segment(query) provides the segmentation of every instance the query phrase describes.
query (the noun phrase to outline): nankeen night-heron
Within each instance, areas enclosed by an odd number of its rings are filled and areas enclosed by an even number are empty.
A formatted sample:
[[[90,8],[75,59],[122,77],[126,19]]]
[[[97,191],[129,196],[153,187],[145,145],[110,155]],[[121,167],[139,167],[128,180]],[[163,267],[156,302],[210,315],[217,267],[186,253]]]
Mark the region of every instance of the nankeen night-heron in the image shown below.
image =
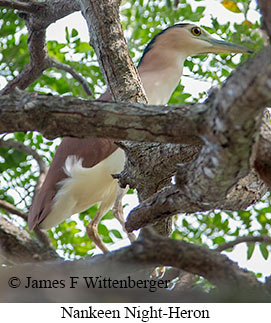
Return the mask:
[[[99,208],[95,217],[87,227],[87,231],[89,236],[103,252],[107,251],[97,232],[97,226],[100,220],[113,205],[119,190],[117,180],[112,178],[112,174],[120,173],[124,169],[125,156],[124,151],[114,144],[114,140],[89,137],[84,139],[65,137],[55,155],[44,182],[31,207],[28,219],[30,230],[36,226],[42,229],[50,229],[74,214],[84,211],[94,204],[99,202]],[[144,51],[138,66],[138,70],[150,105],[166,105],[181,78],[185,59],[189,56],[210,53],[253,53],[245,47],[216,39],[203,29],[193,24],[187,23],[178,23],[158,33],[150,42]],[[98,99],[103,100],[112,100],[108,90]]]

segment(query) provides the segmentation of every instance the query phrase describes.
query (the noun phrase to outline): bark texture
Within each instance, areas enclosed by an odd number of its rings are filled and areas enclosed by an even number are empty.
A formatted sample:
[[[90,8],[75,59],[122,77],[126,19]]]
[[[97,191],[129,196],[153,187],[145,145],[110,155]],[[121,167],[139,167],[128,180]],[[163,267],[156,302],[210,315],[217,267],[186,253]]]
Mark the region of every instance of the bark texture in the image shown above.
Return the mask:
[[[31,235],[21,228],[15,226],[4,218],[0,216],[0,250],[1,262],[5,264],[16,264],[30,262],[37,262],[51,260],[55,260],[60,259],[55,250],[51,247],[41,243],[40,241],[34,239]]]
[[[266,32],[269,37],[269,38],[271,42],[271,2],[268,0],[259,0],[257,1],[262,15],[263,23],[262,27]]]
[[[254,301],[258,302],[270,300],[269,284],[258,282],[254,275],[247,271],[240,268],[226,257],[215,251],[183,242],[157,236],[153,231],[144,229],[139,240],[128,247],[120,249],[102,256],[97,256],[73,262],[46,262],[41,265],[29,264],[12,269],[0,269],[1,276],[0,287],[0,300],[7,302],[13,301],[36,302],[48,301],[61,302],[83,301],[88,302],[116,301],[125,302],[133,301],[140,302],[142,298],[146,301],[157,302],[173,300],[190,302],[201,301]],[[220,292],[206,294],[199,290],[180,292],[179,289],[176,293],[160,288],[154,293],[147,289],[130,288],[126,289],[109,288],[105,289],[90,289],[85,286],[83,277],[104,277],[117,280],[130,278],[136,280],[145,279],[144,272],[160,264],[169,265],[186,270],[204,277],[218,286]],[[26,276],[30,276],[34,280],[46,279],[59,281],[63,280],[66,284],[65,288],[51,289],[49,293],[46,289],[24,288],[27,283]],[[7,281],[13,275],[21,280],[22,286],[16,289],[7,288]],[[70,290],[70,276],[78,276],[78,284],[75,289]]]
[[[95,50],[100,66],[113,98],[117,102],[139,102],[146,103],[147,101],[138,72],[134,65],[128,52],[128,47],[124,37],[119,18],[119,9],[114,0],[93,1],[89,0],[81,0],[81,7],[89,29],[90,44]]]
[[[60,136],[69,136],[84,137],[89,136],[106,137],[118,140],[125,139],[137,141],[152,142],[174,142],[194,144],[203,143],[199,137],[196,128],[198,123],[202,122],[202,115],[201,110],[209,108],[201,104],[190,105],[181,107],[159,107],[133,103],[120,103],[85,100],[73,97],[59,97],[48,95],[39,95],[31,93],[25,93],[17,90],[8,95],[0,96],[0,132],[8,132],[37,130],[50,140]]]

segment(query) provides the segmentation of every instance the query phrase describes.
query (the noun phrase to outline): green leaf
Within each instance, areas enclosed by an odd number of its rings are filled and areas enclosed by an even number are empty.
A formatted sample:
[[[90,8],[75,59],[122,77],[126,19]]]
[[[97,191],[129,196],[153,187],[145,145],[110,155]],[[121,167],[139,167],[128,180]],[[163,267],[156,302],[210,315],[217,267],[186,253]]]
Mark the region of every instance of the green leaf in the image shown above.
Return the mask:
[[[261,243],[259,247],[260,247],[260,250],[262,255],[265,260],[267,260],[269,255],[269,250],[268,252],[267,245],[265,243]]]
[[[114,218],[113,211],[111,210],[110,209],[102,219],[103,220],[110,220]]]
[[[112,232],[116,238],[121,239],[122,239],[122,235],[121,234],[118,230],[113,229],[109,231]]]
[[[16,132],[15,134],[14,132],[14,137],[17,141],[24,142],[26,135],[24,133],[20,132]]]
[[[214,238],[213,241],[214,244],[218,244],[219,245],[226,242],[225,238],[221,236]]]
[[[171,0],[166,0],[166,6],[171,9],[172,7]]]
[[[78,31],[77,30],[73,28],[71,34],[72,37],[74,37],[78,36]]]
[[[65,36],[67,43],[70,43],[70,37],[68,28],[66,25],[65,30]]]
[[[91,51],[90,45],[86,42],[81,42],[77,45],[76,45],[75,49],[77,52],[86,53],[90,51]]]
[[[255,243],[248,243],[247,246],[247,258],[248,260],[251,259],[253,253],[255,249]]]

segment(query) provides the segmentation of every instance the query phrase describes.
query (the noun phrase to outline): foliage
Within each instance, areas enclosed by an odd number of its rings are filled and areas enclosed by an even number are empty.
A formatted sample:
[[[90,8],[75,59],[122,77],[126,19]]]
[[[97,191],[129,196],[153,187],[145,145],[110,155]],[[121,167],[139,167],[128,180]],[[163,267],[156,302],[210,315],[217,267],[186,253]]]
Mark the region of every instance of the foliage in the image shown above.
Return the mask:
[[[199,214],[183,215],[175,219],[173,238],[184,240],[214,248],[218,245],[242,235],[269,234],[271,223],[271,214],[270,198],[266,197],[262,202],[246,211],[230,212],[221,212],[217,210]],[[174,0],[132,0],[122,2],[121,15],[123,26],[133,60],[137,63],[144,48],[150,39],[158,32],[167,26],[180,21],[192,21],[198,23],[204,16],[206,9],[206,1],[196,0],[181,0],[176,8]],[[1,177],[0,198],[14,204],[27,213],[31,204],[31,200],[38,175],[38,169],[33,158],[20,151],[0,147],[0,165]],[[48,41],[47,45],[50,56],[56,60],[71,66],[85,77],[96,97],[103,91],[105,85],[93,50],[87,42],[82,42],[76,29],[67,26],[65,32],[66,42]],[[16,76],[28,62],[27,36],[23,21],[11,10],[1,9],[0,14],[0,82],[4,79],[8,82]],[[221,23],[219,17],[213,16],[209,25],[204,27],[211,33],[215,33],[224,39],[246,45],[257,52],[263,47],[263,40],[259,31],[260,21],[249,21],[248,16],[255,2],[250,0],[220,1],[222,10],[229,11],[234,15],[242,15],[243,21],[239,24],[230,22]],[[85,231],[85,226],[95,215],[97,209],[96,205],[83,213],[64,222],[49,232],[52,241],[61,254],[69,258],[91,255],[95,246],[87,237]],[[245,55],[203,55],[199,57],[189,58],[185,63],[184,73],[198,80],[208,81],[213,85],[221,84],[235,67],[247,58]],[[40,78],[27,89],[29,91],[87,97],[81,85],[66,72],[54,69],[47,69]],[[49,165],[59,141],[48,141],[39,134],[30,132],[1,136],[5,139],[9,138],[36,149]],[[116,229],[111,229],[112,210],[103,219],[98,228],[103,242],[110,244],[122,238],[123,233]],[[197,97],[185,92],[183,84],[179,84],[170,101],[171,104],[180,104],[206,98],[206,93],[200,93]],[[264,258],[268,257],[271,248],[262,243],[259,247]],[[254,244],[249,244],[247,255],[248,259],[253,256]]]
[[[180,240],[183,240],[197,244],[204,245],[213,249],[226,242],[234,240],[238,237],[253,235],[251,236],[268,235],[271,228],[271,211],[270,196],[247,210],[240,210],[236,212],[232,212],[215,210],[207,212],[179,216],[175,221],[176,228],[173,234],[173,238]],[[259,245],[262,256],[267,259],[271,248],[264,243]],[[251,258],[255,249],[255,243],[249,243],[247,246],[247,259]],[[228,253],[233,250],[227,249]],[[258,206],[260,203],[262,206]]]

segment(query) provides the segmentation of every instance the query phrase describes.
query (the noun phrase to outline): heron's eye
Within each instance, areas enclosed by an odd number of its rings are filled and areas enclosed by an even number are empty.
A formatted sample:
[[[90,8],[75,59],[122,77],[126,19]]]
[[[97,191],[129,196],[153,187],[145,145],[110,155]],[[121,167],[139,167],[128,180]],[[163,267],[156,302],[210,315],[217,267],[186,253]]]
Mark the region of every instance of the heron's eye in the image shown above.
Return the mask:
[[[191,30],[192,34],[195,36],[200,36],[201,34],[201,29],[198,27],[193,27]]]

